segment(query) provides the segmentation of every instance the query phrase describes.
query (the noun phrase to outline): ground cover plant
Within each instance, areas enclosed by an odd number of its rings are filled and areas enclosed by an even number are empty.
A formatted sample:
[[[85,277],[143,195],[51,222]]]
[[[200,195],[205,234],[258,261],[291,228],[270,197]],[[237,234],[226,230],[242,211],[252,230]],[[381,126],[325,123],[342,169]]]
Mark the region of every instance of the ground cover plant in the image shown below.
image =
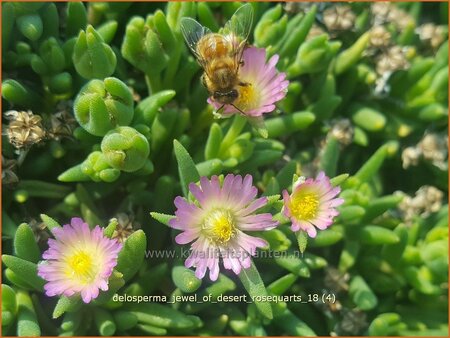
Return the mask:
[[[326,336],[335,335],[448,336],[448,3],[401,2],[353,3],[128,2],[2,2],[2,334],[24,336],[255,335]]]

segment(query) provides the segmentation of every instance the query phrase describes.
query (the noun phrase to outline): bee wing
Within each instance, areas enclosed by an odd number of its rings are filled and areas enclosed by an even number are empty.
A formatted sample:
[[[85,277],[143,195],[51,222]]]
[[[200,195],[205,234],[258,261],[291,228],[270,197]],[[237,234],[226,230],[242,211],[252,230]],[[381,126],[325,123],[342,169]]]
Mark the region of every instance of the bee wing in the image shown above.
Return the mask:
[[[182,18],[180,23],[181,31],[186,42],[191,51],[192,51],[199,61],[202,61],[202,57],[197,53],[196,46],[199,40],[204,36],[211,33],[209,29],[203,26],[193,19],[191,18],[185,17]]]
[[[226,35],[233,47],[234,65],[236,73],[238,72],[242,59],[243,52],[248,38],[251,30],[253,19],[253,7],[248,3],[239,8],[233,15],[229,21],[225,25],[223,29],[222,33]]]
[[[244,43],[248,38],[251,30],[253,19],[253,8],[251,4],[247,3],[236,10],[236,11],[231,18],[225,25],[223,30],[223,34],[232,34],[242,39]]]

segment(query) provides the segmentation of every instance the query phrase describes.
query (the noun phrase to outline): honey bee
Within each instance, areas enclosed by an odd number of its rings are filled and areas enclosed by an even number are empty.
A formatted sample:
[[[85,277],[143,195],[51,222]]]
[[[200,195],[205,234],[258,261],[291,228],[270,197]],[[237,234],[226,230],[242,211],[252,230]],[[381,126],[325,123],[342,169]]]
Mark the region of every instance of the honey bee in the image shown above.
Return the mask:
[[[195,56],[198,62],[202,67],[204,71],[201,79],[203,84],[215,100],[223,105],[219,111],[227,104],[231,105],[236,109],[242,113],[242,111],[233,104],[239,96],[239,86],[246,86],[249,84],[242,82],[239,78],[239,67],[243,65],[242,57],[252,25],[253,17],[253,10],[251,4],[247,4],[242,6],[237,10],[219,33],[214,33],[209,29],[203,26],[195,20],[191,18],[182,18],[181,23],[181,31],[188,46]]]

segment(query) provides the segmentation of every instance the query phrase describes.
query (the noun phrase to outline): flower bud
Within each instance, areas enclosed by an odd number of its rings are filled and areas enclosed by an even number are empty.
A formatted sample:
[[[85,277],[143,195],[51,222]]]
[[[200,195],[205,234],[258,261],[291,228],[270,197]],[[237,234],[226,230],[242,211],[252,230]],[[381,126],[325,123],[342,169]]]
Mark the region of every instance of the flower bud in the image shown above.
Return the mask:
[[[103,136],[110,130],[118,126],[128,125],[131,121],[134,113],[133,108],[133,100],[132,95],[128,87],[121,81],[110,76],[103,81],[99,80],[92,80],[82,88],[75,101],[74,106],[74,113],[77,120],[84,129],[95,136]]]
[[[90,25],[89,25],[85,31],[81,31],[79,34],[75,44],[72,58],[76,71],[83,77],[87,79],[98,78],[102,79],[113,74],[117,62],[116,57],[111,47],[105,44],[99,33]]]
[[[128,172],[133,172],[138,170],[143,167],[150,153],[150,147],[147,139],[141,134],[133,128],[129,127],[119,127],[106,134],[101,143],[101,149],[109,165],[113,168]]]

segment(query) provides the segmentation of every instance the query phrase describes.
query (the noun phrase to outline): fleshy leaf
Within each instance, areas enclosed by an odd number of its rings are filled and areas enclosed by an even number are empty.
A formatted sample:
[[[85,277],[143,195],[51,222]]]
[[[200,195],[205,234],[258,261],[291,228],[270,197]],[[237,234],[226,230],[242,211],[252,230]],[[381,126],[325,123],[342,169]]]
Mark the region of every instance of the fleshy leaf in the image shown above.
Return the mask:
[[[195,183],[200,180],[200,176],[198,172],[194,162],[191,157],[187,151],[179,141],[174,140],[174,148],[175,154],[178,164],[178,169],[181,183],[184,196],[187,197],[188,193],[188,185],[191,183]]]
[[[239,277],[245,288],[251,297],[256,297],[267,296],[268,294],[263,282],[256,267],[252,261],[252,265],[247,269],[242,269]],[[263,316],[269,319],[273,319],[273,314],[270,302],[260,302],[253,300],[257,308]]]

